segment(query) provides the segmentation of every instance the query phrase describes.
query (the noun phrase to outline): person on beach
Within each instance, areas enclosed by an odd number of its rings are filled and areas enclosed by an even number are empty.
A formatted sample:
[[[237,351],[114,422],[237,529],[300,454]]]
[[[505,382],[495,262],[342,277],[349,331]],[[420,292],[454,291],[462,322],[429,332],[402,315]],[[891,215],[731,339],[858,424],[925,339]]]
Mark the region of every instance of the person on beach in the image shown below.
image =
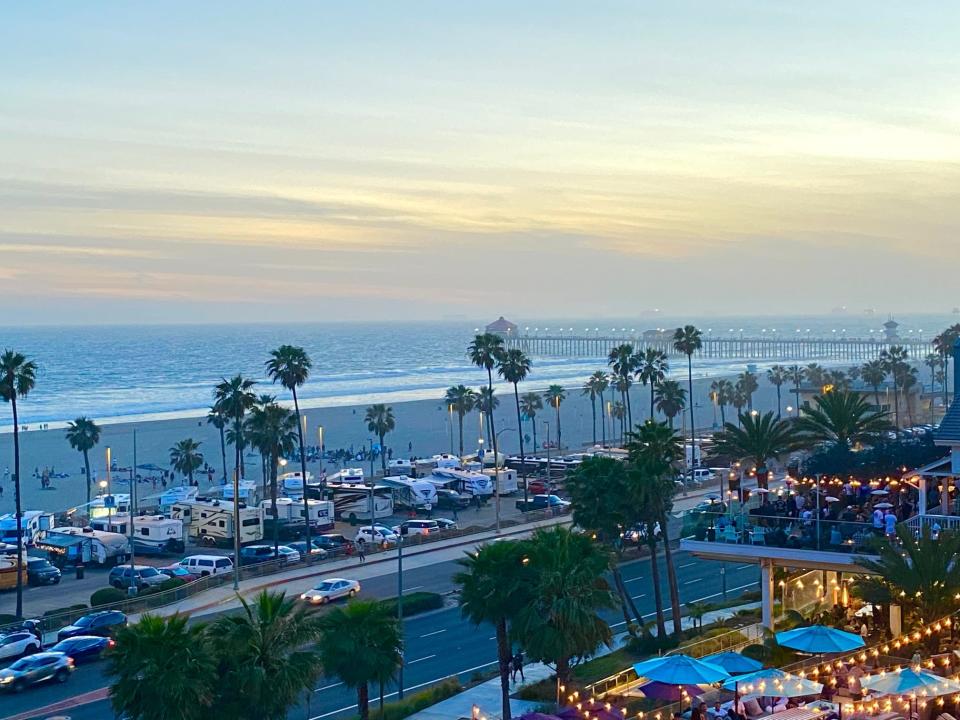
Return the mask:
[[[365,562],[365,541],[361,538],[355,542],[358,557],[361,564]]]

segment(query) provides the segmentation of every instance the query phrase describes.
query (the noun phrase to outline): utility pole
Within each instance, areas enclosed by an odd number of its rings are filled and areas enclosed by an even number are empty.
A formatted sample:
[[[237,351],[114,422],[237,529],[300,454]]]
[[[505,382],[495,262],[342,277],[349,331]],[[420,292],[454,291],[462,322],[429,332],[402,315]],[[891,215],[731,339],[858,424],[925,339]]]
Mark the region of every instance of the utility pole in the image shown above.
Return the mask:
[[[402,552],[403,538],[403,534],[398,534],[397,540],[398,558],[398,580],[397,609],[401,640],[403,640],[403,628],[404,624],[403,619],[403,559]],[[404,686],[403,672],[404,662],[403,651],[401,648],[401,655],[398,673],[398,698],[403,700]]]
[[[137,465],[137,431],[135,427],[133,430],[133,466],[131,472],[131,500],[129,510],[130,554],[130,586],[127,593],[132,596],[136,594],[135,567],[135,544],[134,521],[137,505],[137,479],[136,475]]]

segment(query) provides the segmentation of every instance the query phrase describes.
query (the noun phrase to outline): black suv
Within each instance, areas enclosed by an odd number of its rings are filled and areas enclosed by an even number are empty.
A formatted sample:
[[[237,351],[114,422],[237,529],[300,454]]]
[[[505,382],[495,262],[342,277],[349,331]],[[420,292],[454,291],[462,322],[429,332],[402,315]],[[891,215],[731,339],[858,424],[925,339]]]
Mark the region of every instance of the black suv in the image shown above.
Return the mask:
[[[47,560],[42,558],[29,558],[27,563],[28,583],[31,585],[41,585],[58,584],[61,579],[61,571]]]
[[[118,629],[127,624],[127,618],[125,614],[119,611],[114,610],[110,611],[101,611],[88,614],[81,617],[72,624],[61,629],[57,635],[58,642],[74,636],[93,636],[110,637]]]

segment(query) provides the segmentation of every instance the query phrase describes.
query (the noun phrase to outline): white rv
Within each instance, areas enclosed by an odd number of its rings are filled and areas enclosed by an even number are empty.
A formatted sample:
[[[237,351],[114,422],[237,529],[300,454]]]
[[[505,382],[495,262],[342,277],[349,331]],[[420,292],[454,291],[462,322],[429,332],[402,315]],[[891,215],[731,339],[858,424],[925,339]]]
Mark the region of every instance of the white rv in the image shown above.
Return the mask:
[[[22,511],[20,527],[24,546],[32,546],[36,541],[42,531],[50,529],[54,523],[54,514],[31,510]],[[17,522],[15,513],[0,515],[0,542],[16,545],[17,541]]]
[[[393,489],[393,502],[396,507],[407,508],[412,510],[431,509],[437,505],[437,498],[436,485],[424,479],[414,479],[403,475],[383,478],[380,483]]]
[[[417,459],[414,464],[414,469],[418,477],[424,477],[430,474],[434,470],[438,468],[454,469],[462,467],[461,459],[454,455],[445,453],[431,456],[431,457]]]
[[[390,476],[412,476],[414,469],[413,463],[410,460],[404,459],[396,459],[388,461],[387,470]]]
[[[289,497],[303,497],[303,477],[300,471],[281,474],[278,478],[278,491]],[[306,478],[308,489],[311,487],[318,487],[318,483],[315,482],[313,474],[308,471]]]
[[[493,494],[492,478],[482,473],[451,469],[442,469],[438,468],[429,476],[424,478],[439,488],[451,489],[461,494],[482,499]]]
[[[98,496],[91,501],[88,507],[88,514],[91,519],[103,517],[119,513],[121,514],[130,512],[131,504],[131,498],[129,494],[121,493],[115,493]]]
[[[261,500],[262,488],[260,484],[247,480],[241,480],[238,484],[239,497],[241,502],[248,505],[255,505]],[[217,490],[217,494],[225,500],[233,502],[234,496],[234,486],[232,482],[221,486]]]
[[[518,492],[519,488],[516,470],[508,468],[501,468],[497,471],[498,483],[498,492],[500,496],[511,495]],[[483,474],[493,480],[494,474],[493,469],[483,471]]]
[[[188,486],[179,486],[170,488],[165,491],[159,496],[158,503],[160,509],[166,511],[175,504],[195,500],[199,494],[199,488],[195,486],[186,485]]]
[[[89,527],[83,528],[64,526],[44,531],[36,543],[36,547],[49,553],[54,564],[60,565],[81,563],[86,564],[94,563],[103,566],[110,566],[124,563],[129,557],[129,541],[126,535],[115,533],[95,530]]]
[[[364,484],[352,484],[342,483],[337,485],[329,485],[324,492],[324,497],[334,503],[336,519],[349,520],[352,524],[359,520],[369,521],[371,517],[371,504],[373,508],[373,520],[392,516],[394,511],[392,489],[384,485],[369,486]]]
[[[136,554],[181,553],[184,549],[184,525],[180,519],[174,519],[161,515],[143,515],[133,517],[133,548]],[[130,536],[130,517],[127,513],[106,518],[99,518],[91,521],[91,527],[95,530],[110,532]]]
[[[307,503],[310,516],[310,524],[312,529],[324,531],[331,530],[334,526],[335,507],[333,502],[320,500],[308,499]],[[304,524],[303,518],[304,508],[302,498],[296,499],[280,496],[277,500],[277,511],[278,521],[281,525],[300,526]],[[265,521],[272,519],[272,500],[263,500],[261,506]]]
[[[336,472],[331,475],[327,476],[327,485],[356,484],[363,484],[365,480],[365,476],[362,468],[345,468]]]
[[[230,546],[234,538],[234,508],[232,502],[223,500],[210,500],[199,497],[196,501],[176,504],[172,509],[172,518],[181,520],[188,529],[187,533],[190,538],[201,544],[209,546],[221,545]],[[263,537],[263,513],[260,507],[247,507],[241,503],[239,508],[240,524],[240,544],[260,541]]]

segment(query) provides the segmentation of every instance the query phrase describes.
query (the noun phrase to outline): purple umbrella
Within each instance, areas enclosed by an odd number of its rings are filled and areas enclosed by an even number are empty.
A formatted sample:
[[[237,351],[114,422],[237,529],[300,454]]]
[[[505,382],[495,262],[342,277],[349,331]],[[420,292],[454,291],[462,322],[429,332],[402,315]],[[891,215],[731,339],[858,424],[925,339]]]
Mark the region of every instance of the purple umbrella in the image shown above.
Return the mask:
[[[687,699],[701,695],[704,691],[696,685],[675,685],[654,681],[645,683],[638,688],[647,698],[664,700],[674,702],[680,701],[685,698],[683,694],[685,691]]]
[[[560,720],[562,719],[555,715],[547,715],[542,713],[536,712],[532,712],[521,716],[518,720]]]

